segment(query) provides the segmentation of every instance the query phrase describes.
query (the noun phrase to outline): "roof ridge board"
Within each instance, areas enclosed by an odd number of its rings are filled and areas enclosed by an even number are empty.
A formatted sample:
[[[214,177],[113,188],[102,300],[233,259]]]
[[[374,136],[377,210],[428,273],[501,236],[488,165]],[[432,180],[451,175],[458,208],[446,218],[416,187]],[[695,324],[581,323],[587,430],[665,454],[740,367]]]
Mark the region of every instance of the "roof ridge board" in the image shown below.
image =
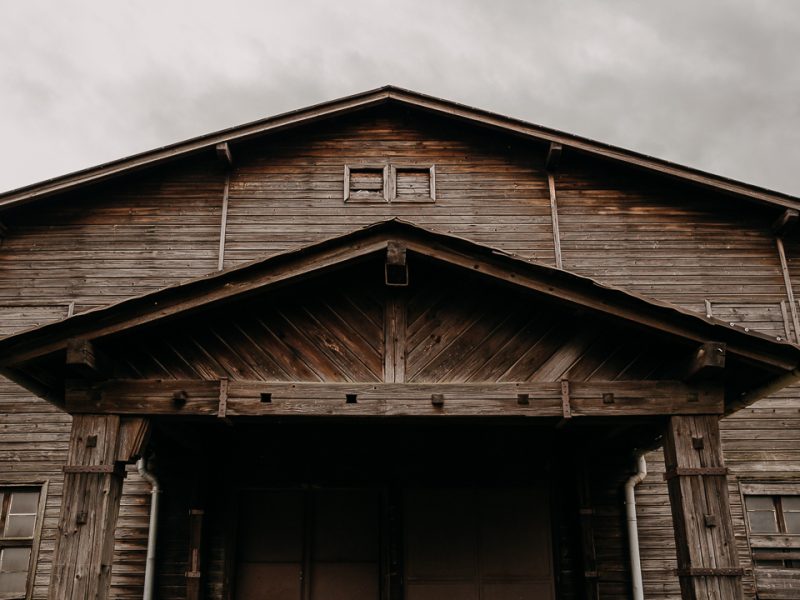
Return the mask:
[[[219,143],[236,141],[278,130],[297,124],[378,104],[392,100],[526,136],[559,143],[571,149],[623,162],[692,183],[749,199],[790,208],[800,209],[800,197],[751,184],[581,136],[539,125],[520,119],[391,85],[385,85],[378,88],[323,102],[198,136],[25,186],[0,193],[0,210],[96,181],[159,162],[205,149]]]
[[[130,298],[18,333],[0,340],[0,349],[31,346],[36,338],[60,333],[62,338],[81,337],[81,326],[92,327],[92,321],[99,321],[94,328],[99,331],[120,319],[114,313],[124,310],[133,313],[120,320],[133,319],[140,313],[153,312],[153,318],[138,324],[142,325],[218,302],[222,302],[273,284],[292,280],[319,271],[322,266],[238,292],[230,286],[240,286],[250,273],[302,259],[304,255],[342,247],[352,254],[331,262],[331,266],[365,257],[378,251],[396,234],[414,234],[427,236],[431,242],[427,246],[433,250],[436,244],[458,250],[466,249],[465,258],[480,254],[506,262],[508,267],[530,269],[574,287],[579,295],[582,288],[611,296],[613,300],[605,299],[588,308],[611,314],[611,308],[625,305],[633,310],[657,312],[650,319],[664,321],[669,316],[679,319],[684,329],[710,327],[710,331],[719,331],[721,335],[709,335],[708,339],[723,341],[731,337],[758,346],[765,354],[782,355],[783,360],[796,366],[800,360],[800,348],[790,343],[777,340],[760,332],[742,330],[720,320],[600,282],[591,278],[536,262],[459,237],[425,228],[404,220],[394,218],[377,222],[367,226],[282,253],[272,255]],[[168,298],[180,289],[188,295],[195,288],[211,287],[210,293],[217,289],[226,291],[218,298],[170,312],[170,307],[179,307],[189,301],[183,298]],[[359,239],[368,242],[370,236],[377,236],[371,245],[358,246]],[[486,271],[475,271],[491,277]],[[98,338],[109,334],[97,333]],[[691,339],[686,334],[675,334]],[[581,304],[575,300],[565,301]]]

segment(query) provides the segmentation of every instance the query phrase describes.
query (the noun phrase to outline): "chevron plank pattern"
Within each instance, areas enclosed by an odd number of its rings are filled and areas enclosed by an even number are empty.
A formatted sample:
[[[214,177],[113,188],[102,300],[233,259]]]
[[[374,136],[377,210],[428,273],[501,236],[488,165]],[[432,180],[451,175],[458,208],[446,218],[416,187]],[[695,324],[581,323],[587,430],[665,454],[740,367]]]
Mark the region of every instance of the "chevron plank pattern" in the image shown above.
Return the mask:
[[[550,299],[544,299],[506,287],[475,281],[478,276],[422,262],[414,266],[411,288],[400,291],[383,285],[382,264],[372,262],[287,288],[289,289],[208,311],[201,328],[180,321],[167,329],[134,335],[116,341],[108,350],[122,362],[124,372],[117,376],[150,379],[220,379],[313,382],[384,382],[385,324],[388,294],[395,294],[405,314],[402,351],[405,361],[404,381],[420,383],[511,382],[551,382],[566,377],[573,381],[650,379],[664,375],[666,356],[675,349],[662,340],[652,340],[624,327],[575,310]]]

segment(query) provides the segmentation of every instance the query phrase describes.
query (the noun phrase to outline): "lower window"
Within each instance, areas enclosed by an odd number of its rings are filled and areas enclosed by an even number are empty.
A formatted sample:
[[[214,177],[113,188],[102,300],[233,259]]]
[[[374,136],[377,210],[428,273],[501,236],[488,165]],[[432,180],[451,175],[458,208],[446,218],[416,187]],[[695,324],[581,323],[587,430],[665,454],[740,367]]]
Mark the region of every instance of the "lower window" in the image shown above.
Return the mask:
[[[42,486],[0,486],[0,599],[6,600],[29,598],[31,589],[34,569],[37,531],[41,518],[43,501]]]
[[[751,549],[753,556],[753,563],[757,567],[800,569],[800,485],[771,483],[767,484],[743,483],[742,487]]]

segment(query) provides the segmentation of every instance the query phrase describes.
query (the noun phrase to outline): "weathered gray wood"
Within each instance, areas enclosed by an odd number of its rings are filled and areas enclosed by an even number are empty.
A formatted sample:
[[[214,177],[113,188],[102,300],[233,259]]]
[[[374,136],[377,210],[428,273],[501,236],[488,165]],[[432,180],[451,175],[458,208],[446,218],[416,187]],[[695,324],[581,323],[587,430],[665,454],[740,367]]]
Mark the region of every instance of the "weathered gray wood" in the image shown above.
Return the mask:
[[[780,237],[783,237],[791,233],[796,227],[800,218],[800,211],[793,209],[787,209],[772,223],[772,229],[775,234]]]
[[[792,283],[787,261],[783,239],[779,237],[776,240],[776,245],[780,261],[781,269],[783,275],[786,293],[794,327],[794,337],[796,343],[800,343],[800,319],[792,285]]]
[[[217,143],[215,147],[218,159],[222,161],[227,167],[232,167],[234,163],[232,153],[228,142]]]
[[[677,474],[667,479],[673,520],[682,597],[686,600],[744,599],[744,594],[728,495],[727,479],[725,475],[696,473],[724,469],[718,416],[674,416],[669,419],[665,437],[664,453],[667,476],[671,471]],[[694,441],[700,439],[703,443],[699,444]]]
[[[563,261],[561,247],[561,238],[559,226],[558,211],[558,207],[554,174],[548,173],[547,178],[550,197],[550,205],[554,248],[555,264],[558,269],[563,269]]]
[[[226,175],[222,201],[222,207],[220,225],[218,261],[217,266],[218,270],[222,270],[224,266],[225,252],[225,245],[227,225],[230,180],[230,176]]]
[[[53,567],[48,598],[52,600],[85,600],[89,598],[103,599],[108,598],[115,528],[122,485],[122,473],[116,468],[119,436],[119,415],[82,415],[74,417],[67,463],[72,466],[113,468],[113,472],[66,472],[64,479],[64,489],[58,528],[59,532],[53,556]],[[96,436],[96,444],[86,443],[89,436]]]
[[[552,172],[558,168],[561,158],[563,147],[561,143],[551,142],[548,147],[548,148],[545,160],[545,167],[547,171]]]
[[[695,381],[717,377],[721,377],[725,366],[726,349],[725,344],[716,342],[708,342],[703,344],[692,354],[683,368],[681,379],[688,381]]]

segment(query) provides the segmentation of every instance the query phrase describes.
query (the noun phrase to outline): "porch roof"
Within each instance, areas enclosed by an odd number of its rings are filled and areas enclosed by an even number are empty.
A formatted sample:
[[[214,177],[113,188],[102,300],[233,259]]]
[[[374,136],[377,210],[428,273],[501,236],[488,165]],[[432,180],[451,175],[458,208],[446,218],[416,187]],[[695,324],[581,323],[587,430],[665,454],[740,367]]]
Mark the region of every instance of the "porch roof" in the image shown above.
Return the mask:
[[[700,345],[712,342],[725,345],[728,357],[757,371],[753,386],[736,390],[736,397],[727,394],[727,410],[732,410],[798,378],[800,362],[800,348],[784,341],[665,303],[646,298],[573,273],[531,261],[464,239],[426,229],[405,221],[390,219],[324,241],[215,273],[19,333],[0,340],[0,368],[6,376],[44,397],[54,392],[52,386],[42,385],[29,371],[29,366],[44,359],[51,360],[64,353],[71,339],[98,340],[199,313],[204,310],[303,280],[386,252],[390,244],[399,244],[409,253],[485,276],[493,280],[596,315],[619,320],[647,331],[683,342]]]

